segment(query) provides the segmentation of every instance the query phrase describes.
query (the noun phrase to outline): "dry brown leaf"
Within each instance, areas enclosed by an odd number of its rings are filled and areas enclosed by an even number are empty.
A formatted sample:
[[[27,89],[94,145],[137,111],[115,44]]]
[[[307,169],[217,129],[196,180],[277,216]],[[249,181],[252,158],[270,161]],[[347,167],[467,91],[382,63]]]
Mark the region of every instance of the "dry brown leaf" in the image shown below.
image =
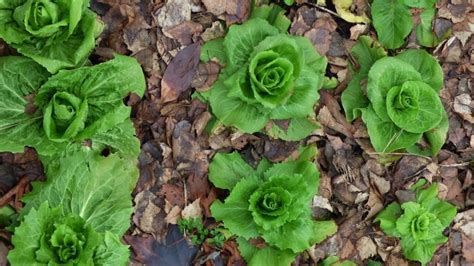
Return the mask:
[[[181,217],[181,208],[178,206],[174,206],[169,212],[165,218],[165,222],[169,224],[177,224],[177,222]]]
[[[358,240],[356,245],[359,256],[361,260],[364,260],[369,258],[377,254],[377,248],[375,244],[372,239],[366,236],[364,236]]]
[[[200,203],[200,199],[198,198],[192,203],[186,206],[181,212],[181,216],[183,219],[202,218],[202,209]]]

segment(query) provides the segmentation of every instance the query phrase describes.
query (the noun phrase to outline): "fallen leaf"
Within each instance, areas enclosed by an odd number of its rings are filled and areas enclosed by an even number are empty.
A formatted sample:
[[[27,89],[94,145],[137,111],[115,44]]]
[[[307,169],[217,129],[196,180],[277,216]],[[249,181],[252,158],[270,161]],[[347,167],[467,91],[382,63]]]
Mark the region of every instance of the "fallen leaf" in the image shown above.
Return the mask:
[[[163,244],[150,237],[144,237],[128,235],[124,236],[125,241],[131,246],[134,254],[133,259],[146,265],[155,266],[168,265],[179,266],[192,265],[192,262],[198,250],[198,248],[188,244],[179,230],[178,226],[170,226],[165,240]]]
[[[358,240],[356,246],[357,246],[357,250],[361,260],[364,260],[369,258],[377,254],[377,248],[375,244],[372,240],[372,239],[366,236],[364,236]]]
[[[165,218],[165,222],[169,224],[177,224],[177,222],[181,217],[181,211],[182,211],[180,207],[179,206],[175,206],[171,208],[171,209]]]
[[[462,252],[463,256],[466,260],[468,262],[474,263],[474,240],[462,234]]]
[[[355,4],[353,0],[334,0],[333,2],[335,6],[336,10],[336,11],[341,17],[343,19],[349,22],[354,23],[370,23],[370,20],[364,12],[362,12],[358,14],[354,14],[353,10],[357,9],[354,6],[358,3],[365,3],[357,0]],[[365,7],[361,7],[364,8],[365,10]]]
[[[198,218],[202,218],[202,210],[200,204],[200,199],[198,198],[192,203],[188,205],[183,209],[181,213],[181,217],[184,219]]]
[[[175,58],[170,63],[166,69],[161,84],[161,96],[164,102],[169,102],[174,101],[185,91],[189,89],[196,72],[200,58],[200,43],[195,43],[179,51]]]
[[[134,200],[135,204],[135,208],[133,216],[133,220],[136,226],[143,232],[155,235],[161,229],[160,222],[162,221],[162,217],[158,217],[161,211],[160,207],[156,205],[154,201],[158,199],[154,194],[147,190],[141,192],[136,195]]]
[[[314,196],[313,199],[312,203],[312,207],[316,207],[320,208],[325,209],[331,212],[334,212],[334,210],[330,203],[328,199],[320,196]]]
[[[337,26],[336,22],[330,17],[323,17],[316,20],[311,29],[304,33],[304,36],[308,38],[313,44],[316,48],[319,53],[324,56],[329,50],[331,46],[332,37],[332,33],[336,30]]]
[[[158,26],[164,28],[168,28],[173,27],[182,23],[185,21],[191,20],[191,4],[192,6],[191,0],[167,0],[165,5],[162,6],[157,12],[155,16]]]
[[[463,118],[469,122],[474,124],[474,117],[472,113],[472,111],[474,108],[474,102],[471,98],[471,96],[467,93],[463,93],[463,94],[456,96],[454,102],[453,108],[455,112],[459,114]]]
[[[350,28],[350,39],[353,40],[357,40],[361,35],[365,34],[368,28],[368,25],[366,24],[356,24]]]
[[[172,27],[167,29],[163,29],[163,32],[165,36],[172,38],[176,40],[182,45],[186,46],[191,44],[196,36],[203,31],[203,28],[201,24],[191,21],[184,21],[184,22]]]

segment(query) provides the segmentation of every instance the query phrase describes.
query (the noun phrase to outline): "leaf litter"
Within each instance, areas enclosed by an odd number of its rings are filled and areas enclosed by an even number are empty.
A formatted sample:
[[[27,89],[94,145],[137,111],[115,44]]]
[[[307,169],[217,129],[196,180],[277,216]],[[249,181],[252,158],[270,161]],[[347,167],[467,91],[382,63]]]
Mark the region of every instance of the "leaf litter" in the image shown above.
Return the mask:
[[[207,169],[210,159],[218,151],[238,150],[248,162],[259,162],[264,156],[274,163],[284,161],[297,150],[299,143],[277,141],[262,135],[237,134],[227,129],[211,132],[204,127],[212,118],[207,106],[190,97],[193,90],[205,91],[215,82],[221,66],[214,62],[199,63],[199,48],[202,42],[223,36],[224,26],[244,21],[251,13],[248,1],[237,0],[221,1],[174,0],[166,1],[92,0],[92,7],[101,17],[107,26],[93,59],[111,58],[114,52],[131,55],[138,59],[147,74],[148,89],[143,100],[133,105],[133,118],[142,146],[140,158],[140,178],[134,193],[135,211],[132,218],[133,224],[124,239],[133,249],[132,264],[143,263],[150,265],[190,265],[196,263],[211,265],[231,264],[239,265],[243,263],[235,242],[229,239],[221,249],[206,244],[200,248],[190,245],[174,224],[182,217],[199,217],[208,227],[216,225],[210,217],[209,205],[214,199],[222,197],[223,192],[212,187],[207,180]],[[371,222],[375,214],[395,199],[406,201],[413,196],[408,188],[421,178],[441,182],[443,198],[457,205],[459,212],[448,234],[449,242],[437,251],[431,263],[466,265],[474,262],[474,198],[472,162],[474,158],[473,92],[474,88],[474,17],[472,1],[441,0],[437,2],[438,11],[434,24],[438,36],[451,27],[453,35],[430,51],[440,60],[445,76],[445,84],[440,94],[449,116],[450,127],[445,145],[438,156],[431,159],[403,154],[394,154],[398,161],[391,165],[378,162],[378,156],[367,144],[367,134],[362,123],[347,124],[339,103],[342,89],[321,92],[322,98],[316,110],[321,127],[305,140],[305,144],[316,143],[319,153],[318,163],[321,174],[320,198],[313,200],[313,216],[334,218],[339,226],[338,232],[326,241],[313,247],[297,259],[299,265],[313,264],[331,254],[360,263],[369,258],[382,260],[388,265],[409,265],[401,254],[400,245],[392,238],[386,236]],[[363,24],[347,24],[336,14],[361,20],[366,10],[365,1],[353,1],[352,5],[345,7],[346,3],[322,8],[312,3],[291,7],[289,14],[292,21],[290,33],[308,37],[319,52],[328,55],[329,63],[327,75],[339,77],[342,84],[352,78],[347,74],[348,53],[358,35],[374,32]],[[28,148],[24,154],[0,153],[0,195],[8,198],[7,204],[15,208],[21,208],[20,198],[28,189],[28,182],[44,179],[43,169],[34,151]],[[16,52],[0,42],[0,55],[8,55]],[[0,247],[0,263],[4,259],[7,242]],[[408,46],[415,45],[412,38]],[[302,4],[310,1],[297,1]]]

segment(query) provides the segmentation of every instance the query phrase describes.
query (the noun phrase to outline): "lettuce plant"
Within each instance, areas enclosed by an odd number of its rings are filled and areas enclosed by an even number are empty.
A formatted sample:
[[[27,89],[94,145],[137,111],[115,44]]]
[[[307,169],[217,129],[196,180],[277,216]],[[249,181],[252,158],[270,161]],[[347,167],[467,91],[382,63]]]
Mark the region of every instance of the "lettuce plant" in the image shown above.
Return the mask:
[[[95,46],[95,38],[99,36],[104,26],[92,11],[88,9],[89,0],[76,0],[72,1],[60,0],[5,0],[0,3],[0,37],[22,54],[31,58],[46,68],[49,72],[54,73],[61,69],[76,67],[85,61]]]
[[[22,198],[26,205],[22,212],[24,214],[21,224],[15,229],[12,241],[14,248],[7,256],[12,265],[126,265],[129,255],[128,248],[122,244],[119,239],[129,227],[129,220],[132,212],[131,191],[138,177],[138,171],[135,160],[122,159],[116,153],[104,158],[92,151],[85,151],[70,154],[48,164],[46,168],[47,181],[43,183],[39,182],[33,183],[33,191]]]
[[[358,71],[354,71],[354,78],[342,95],[342,101],[348,120],[352,120],[361,115],[367,127],[371,142],[376,151],[389,153],[397,150],[404,149],[416,153],[424,153],[434,155],[439,151],[444,143],[448,128],[448,118],[438,94],[443,84],[443,72],[438,62],[433,57],[423,50],[408,50],[394,57],[387,57],[383,49],[374,44],[369,37],[362,37],[352,51],[360,66]],[[423,148],[416,145],[424,136],[427,142]]]
[[[123,100],[130,92],[142,96],[145,88],[145,79],[140,65],[131,57],[116,55],[115,59],[92,67],[84,67],[73,70],[63,70],[51,77],[47,71],[30,59],[22,57],[0,57],[0,67],[4,70],[0,74],[0,96],[4,99],[0,105],[0,151],[21,152],[26,145],[35,148],[40,155],[48,156],[62,151],[72,145],[81,145],[81,141],[91,140],[93,147],[109,146],[124,153],[137,156],[139,152],[139,144],[134,135],[134,129],[130,119],[130,108],[124,105]]]
[[[389,204],[383,211],[379,213],[375,220],[380,222],[380,227],[387,235],[399,238],[404,256],[411,260],[418,261],[424,264],[428,263],[439,245],[444,243],[449,239],[443,235],[444,229],[449,226],[456,214],[456,207],[437,198],[438,190],[438,185],[435,183],[426,189],[417,191],[416,196],[416,201],[412,202],[406,202],[402,204],[394,203]]]
[[[229,154],[217,154],[210,165],[209,172],[209,178],[214,185],[219,188],[230,190],[230,195],[222,202],[218,200],[212,204],[211,211],[216,220],[223,221],[224,225],[231,233],[236,235],[241,253],[249,265],[289,265],[294,259],[297,253],[301,252],[313,245],[322,241],[328,236],[336,232],[336,224],[332,221],[312,221],[310,203],[319,186],[319,174],[314,164],[309,161],[315,154],[315,148],[308,148],[300,154],[299,160],[272,165],[264,158],[255,170],[249,165],[236,152]],[[257,247],[250,243],[257,238],[265,240],[265,245]]]
[[[420,22],[415,29],[418,43],[427,47],[434,47],[438,42],[438,37],[433,33],[432,26],[432,22],[436,11],[435,6],[436,0],[374,0],[371,6],[373,23],[380,41],[384,46],[390,49],[395,49],[401,47],[405,41],[405,38],[409,35],[413,28],[413,23],[410,8],[417,8],[423,10],[420,16]]]
[[[203,95],[209,102],[213,113],[225,126],[233,126],[244,132],[251,133],[266,130],[269,135],[287,140],[298,140],[307,136],[315,129],[314,114],[313,108],[319,97],[318,92],[322,85],[327,62],[325,58],[319,55],[310,41],[303,37],[290,36],[286,32],[291,22],[282,14],[283,10],[277,6],[270,7],[266,6],[254,10],[251,18],[241,25],[233,25],[224,39],[217,39],[205,44],[201,53],[201,59],[205,61],[215,58],[225,66],[217,81],[211,88],[209,93]],[[286,120],[281,123],[274,123],[265,128],[270,121],[276,122],[280,120]]]

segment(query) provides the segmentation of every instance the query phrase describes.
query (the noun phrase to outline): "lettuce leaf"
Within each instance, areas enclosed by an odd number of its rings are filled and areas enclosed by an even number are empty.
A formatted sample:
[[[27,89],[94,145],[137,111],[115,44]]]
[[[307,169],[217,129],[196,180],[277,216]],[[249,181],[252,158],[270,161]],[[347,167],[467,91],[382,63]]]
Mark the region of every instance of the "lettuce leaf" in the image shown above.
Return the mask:
[[[400,0],[374,0],[371,6],[373,23],[380,41],[383,46],[390,49],[395,49],[401,47],[406,38],[412,30],[413,24],[409,8]]]
[[[443,235],[443,231],[452,221],[456,213],[456,207],[437,198],[438,192],[438,184],[434,183],[426,189],[416,191],[416,202],[406,202],[400,205],[397,203],[392,203],[376,216],[375,222],[380,222],[381,229],[388,235],[400,238],[400,241],[403,253],[407,259],[418,261],[425,265],[430,261],[438,246],[446,242],[449,239]]]
[[[22,222],[16,229],[12,241],[14,248],[8,255],[11,265],[127,265],[129,254],[128,247],[122,244],[119,239],[128,229],[130,225],[130,217],[133,211],[131,193],[138,178],[137,160],[121,158],[118,154],[111,154],[105,157],[92,150],[80,150],[63,154],[55,160],[48,161],[45,166],[47,179],[45,182],[34,182],[32,191],[24,196],[25,207],[22,211]]]
[[[83,64],[95,46],[95,39],[102,33],[103,25],[92,11],[88,8],[89,0],[64,1],[58,0],[6,0],[0,6],[0,37],[22,54],[31,58],[43,66],[51,73],[55,73],[60,69],[77,67]]]
[[[221,123],[227,126],[232,126],[246,133],[252,133],[262,131],[273,137],[288,140],[299,140],[309,135],[317,126],[310,117],[315,114],[313,108],[319,97],[318,90],[322,87],[327,62],[325,58],[319,55],[309,40],[303,37],[291,36],[286,33],[291,22],[283,15],[284,10],[276,6],[264,6],[254,9],[250,19],[241,25],[232,25],[224,39],[213,40],[204,45],[201,54],[201,60],[206,61],[215,58],[225,66],[217,81],[206,95],[201,94],[210,104],[213,113]],[[266,127],[268,123],[277,120],[289,120],[289,127],[285,128],[277,125]]]
[[[46,182],[34,182],[32,192],[24,196],[23,200],[26,205],[23,212],[27,213],[32,208],[38,209],[43,202],[48,201],[51,208],[62,206],[62,213],[79,215],[98,232],[109,231],[121,236],[129,227],[129,219],[132,212],[132,205],[130,193],[133,189],[138,178],[137,160],[123,159],[117,154],[112,154],[107,157],[100,156],[95,151],[77,151],[51,162],[47,165],[46,174],[47,178]]]
[[[8,257],[9,262],[13,265],[127,265],[129,254],[128,248],[120,243],[118,236],[108,231],[100,233],[95,230],[82,218],[76,215],[64,215],[61,206],[54,208],[48,207],[48,202],[44,202],[37,209],[33,209],[25,216],[23,221],[20,226],[16,228],[15,234],[12,238],[12,242],[15,248],[9,252]]]
[[[425,51],[413,49],[408,50],[394,57],[387,57],[383,51],[367,37],[361,37],[352,52],[357,61],[359,69],[354,69],[354,76],[341,98],[347,120],[352,121],[360,115],[366,125],[372,145],[377,152],[387,153],[404,149],[409,152],[427,155],[436,155],[442,147],[447,134],[448,124],[446,112],[438,94],[443,83],[443,73],[438,61]],[[424,136],[429,146],[421,148],[416,145]]]
[[[92,67],[84,67],[73,70],[64,70],[51,77],[46,70],[31,60],[21,57],[0,57],[0,65],[5,71],[0,72],[0,95],[5,96],[5,100],[0,106],[5,112],[0,115],[0,151],[21,152],[25,146],[34,147],[41,156],[49,156],[57,154],[71,146],[82,146],[82,140],[91,140],[93,147],[99,148],[110,147],[114,150],[136,157],[139,152],[139,143],[134,138],[133,126],[129,119],[131,109],[123,104],[123,98],[132,93],[142,96],[146,87],[144,75],[140,66],[135,59],[126,56],[116,55],[115,59]],[[34,105],[30,102],[35,94]],[[27,108],[35,110],[27,112]]]
[[[247,165],[237,153],[225,154],[217,154],[210,166],[210,180],[218,186],[230,190],[230,194],[222,203],[219,199],[211,205],[211,213],[216,220],[223,221],[224,225],[229,231],[237,236],[242,255],[250,265],[257,265],[272,256],[275,261],[275,265],[286,265],[293,260],[296,254],[323,240],[336,232],[336,224],[332,221],[313,221],[309,205],[318,188],[319,182],[319,174],[314,164],[310,162],[315,154],[315,149],[310,147],[302,150],[298,160],[271,165],[265,160],[259,164],[256,171]],[[263,238],[268,246],[262,249],[253,246],[246,241],[259,237]],[[276,263],[277,258],[282,261]]]

